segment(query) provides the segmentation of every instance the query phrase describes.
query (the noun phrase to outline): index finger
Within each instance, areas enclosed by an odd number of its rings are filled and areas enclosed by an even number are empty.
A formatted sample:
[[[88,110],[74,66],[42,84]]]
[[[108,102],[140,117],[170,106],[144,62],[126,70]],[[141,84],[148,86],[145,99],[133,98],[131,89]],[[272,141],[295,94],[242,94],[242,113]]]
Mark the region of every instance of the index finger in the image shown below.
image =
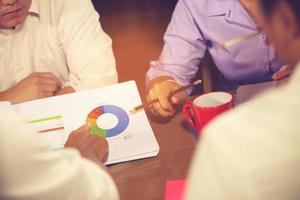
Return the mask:
[[[89,132],[90,128],[91,127],[87,124],[86,124],[82,126],[76,130],[74,131],[83,132]]]
[[[179,93],[171,96],[171,100],[173,104],[178,104],[182,103],[186,100],[187,96],[187,93],[184,91],[183,91]]]

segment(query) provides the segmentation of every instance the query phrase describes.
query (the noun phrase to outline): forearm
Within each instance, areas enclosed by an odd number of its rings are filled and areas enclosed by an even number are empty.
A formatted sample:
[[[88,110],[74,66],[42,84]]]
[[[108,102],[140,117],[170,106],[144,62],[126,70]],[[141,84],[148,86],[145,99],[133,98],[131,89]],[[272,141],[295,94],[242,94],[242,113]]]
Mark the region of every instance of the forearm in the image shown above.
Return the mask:
[[[9,101],[9,100],[6,95],[6,91],[2,91],[1,93],[0,91],[0,101]]]
[[[177,81],[183,84],[187,84],[189,83],[191,78],[185,74],[187,74],[186,70],[190,70],[190,73],[195,74],[194,70],[190,69],[190,67],[181,66],[169,65],[163,64],[159,61],[153,61],[155,62],[151,62],[150,67],[146,75],[146,87],[149,88],[154,85],[152,84],[154,83],[161,82],[168,79],[172,79]]]
[[[198,27],[195,23],[194,17],[189,6],[193,6],[183,1],[179,1],[174,11],[172,19],[164,36],[164,41],[165,43],[163,48],[159,59],[150,63],[150,68],[147,74],[147,80],[146,84],[148,85],[150,81],[160,76],[171,76],[176,80],[183,84],[188,84],[195,75],[198,70],[199,64],[205,53],[207,48],[205,39],[202,37],[201,27]]]
[[[8,91],[10,90],[7,90],[0,92],[0,101],[8,101],[13,104],[24,102],[25,100],[18,95],[15,94],[15,93]]]
[[[41,136],[35,134],[26,126],[13,114],[0,112],[0,120],[3,124],[0,128],[1,147],[0,156],[1,165],[0,176],[4,184],[0,186],[5,190],[0,192],[0,199],[28,199],[32,200],[39,199],[75,199],[98,200],[118,199],[118,195],[114,183],[108,174],[97,165],[81,157],[79,153],[75,150],[64,149],[58,152],[51,151],[49,146],[45,142]],[[10,166],[22,166],[22,171],[17,167]],[[18,147],[13,149],[10,147]]]
[[[69,152],[65,151],[61,159],[67,163],[64,168],[61,166],[60,170],[61,174],[59,176],[57,173],[56,177],[61,178],[66,180],[63,182],[69,182],[70,186],[57,185],[58,188],[64,188],[65,199],[70,199],[105,200],[118,200],[118,193],[115,185],[112,179],[102,164],[99,165],[81,157],[81,156],[77,157],[77,155],[73,152]],[[65,190],[66,188],[70,189],[69,192]],[[70,168],[74,169],[70,172]],[[64,171],[67,175],[63,175]]]

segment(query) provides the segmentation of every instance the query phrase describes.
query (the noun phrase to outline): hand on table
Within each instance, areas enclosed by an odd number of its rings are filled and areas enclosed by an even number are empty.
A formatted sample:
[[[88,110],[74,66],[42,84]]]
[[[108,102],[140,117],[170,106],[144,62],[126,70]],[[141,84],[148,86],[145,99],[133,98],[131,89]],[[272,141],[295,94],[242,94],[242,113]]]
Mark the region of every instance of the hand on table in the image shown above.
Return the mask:
[[[36,72],[31,74],[19,82],[14,86],[7,90],[1,93],[1,98],[2,100],[6,100],[12,102],[13,104],[43,98],[52,96],[60,89],[62,85],[60,81],[56,76],[51,73],[47,72]]]
[[[159,102],[154,104],[150,106],[150,110],[153,115],[157,117],[165,118],[169,118],[173,116],[175,113],[174,105],[183,103],[186,101],[187,97],[187,93],[184,91],[172,96],[173,97],[169,100],[168,96],[170,92],[182,87],[182,86],[173,79],[171,78],[164,80],[155,82],[155,78],[152,82],[152,87],[150,87],[147,96],[147,101],[154,100],[152,99],[158,98]]]
[[[84,125],[70,134],[65,144],[65,148],[76,148],[80,152],[82,156],[99,164],[106,162],[106,161],[108,157],[109,149],[108,144],[106,139],[90,133],[90,128],[88,125]]]
[[[73,93],[76,92],[74,88],[70,86],[66,87],[65,87],[61,89],[54,94],[56,96],[67,94]]]

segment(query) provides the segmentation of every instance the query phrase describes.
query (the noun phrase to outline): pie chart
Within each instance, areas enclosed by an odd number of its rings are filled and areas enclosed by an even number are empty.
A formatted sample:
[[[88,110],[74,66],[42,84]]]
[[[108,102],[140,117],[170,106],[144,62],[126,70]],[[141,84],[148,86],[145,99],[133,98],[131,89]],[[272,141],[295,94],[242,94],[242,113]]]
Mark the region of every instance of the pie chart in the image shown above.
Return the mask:
[[[124,131],[125,131],[129,124],[129,117],[126,111],[120,107],[119,106],[111,105],[101,105],[101,106],[94,108],[88,115],[86,119],[86,123],[91,127],[91,132],[101,137],[107,138],[116,136],[120,134]],[[112,128],[110,129],[106,129],[103,127],[99,127],[97,121],[100,116],[105,115],[105,114],[109,114],[115,116],[117,120],[117,124]]]

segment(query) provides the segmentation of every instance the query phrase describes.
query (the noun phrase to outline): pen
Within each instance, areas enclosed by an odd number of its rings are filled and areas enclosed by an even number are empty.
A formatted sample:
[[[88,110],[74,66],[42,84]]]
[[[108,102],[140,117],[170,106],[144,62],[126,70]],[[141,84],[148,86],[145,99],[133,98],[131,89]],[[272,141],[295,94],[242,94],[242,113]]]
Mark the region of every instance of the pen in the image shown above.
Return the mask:
[[[253,38],[254,38],[260,34],[260,32],[257,32],[247,35],[235,38],[232,39],[227,41],[222,44],[219,44],[218,47],[222,49],[229,48],[233,46],[237,45]]]
[[[175,90],[170,92],[168,95],[168,99],[170,100],[172,96],[185,90],[193,87],[203,82],[201,81],[203,80],[196,80],[198,81],[194,81],[194,82],[187,85],[179,88]],[[134,108],[135,109],[130,110],[130,114],[133,114],[139,111],[140,110],[145,108],[155,103],[158,103],[159,101],[159,99],[157,98],[154,99],[147,102],[145,102],[141,105]]]

